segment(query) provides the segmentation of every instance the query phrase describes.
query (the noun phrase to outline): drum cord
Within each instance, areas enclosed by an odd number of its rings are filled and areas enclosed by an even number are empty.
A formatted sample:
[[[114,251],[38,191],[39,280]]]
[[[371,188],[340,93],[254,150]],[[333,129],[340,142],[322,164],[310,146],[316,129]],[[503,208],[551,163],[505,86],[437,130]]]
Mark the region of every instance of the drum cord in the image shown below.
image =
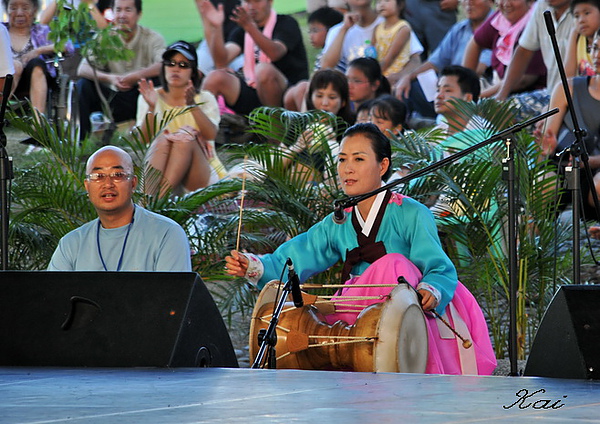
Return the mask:
[[[470,339],[466,339],[455,330],[453,326],[442,317],[439,313],[433,309],[429,311],[422,310],[425,313],[431,313],[434,317],[439,319],[453,334],[461,340],[464,348],[467,349],[471,347],[472,343]],[[405,284],[409,287],[413,289],[417,296],[420,306],[422,303],[422,296],[413,286],[409,284],[403,276],[399,276],[397,280],[399,284]]]

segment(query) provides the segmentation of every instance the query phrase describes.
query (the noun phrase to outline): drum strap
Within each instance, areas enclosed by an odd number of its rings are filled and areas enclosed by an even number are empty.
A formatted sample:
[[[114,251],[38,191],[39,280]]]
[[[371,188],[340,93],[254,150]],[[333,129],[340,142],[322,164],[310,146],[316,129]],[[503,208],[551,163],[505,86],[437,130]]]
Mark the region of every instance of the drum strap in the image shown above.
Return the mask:
[[[352,268],[358,263],[363,262],[372,263],[387,254],[386,248],[382,241],[375,242],[387,206],[391,198],[392,193],[387,191],[381,206],[374,221],[373,226],[368,236],[365,236],[358,221],[356,207],[352,212],[352,217],[351,219],[353,227],[357,235],[358,247],[351,250],[346,249],[346,257],[342,271],[341,283],[344,284],[349,278]]]
[[[446,326],[441,323],[441,320],[437,320],[439,332],[441,338],[452,338],[456,340],[462,373],[464,375],[477,375],[478,373],[477,362],[476,360],[475,345],[468,349],[464,348],[461,340],[452,334],[447,336],[444,335],[448,330]],[[447,311],[444,315],[443,318],[450,322],[447,315],[450,315],[454,324],[455,330],[465,338],[472,340],[471,335],[465,322],[459,314],[453,303],[451,301],[447,307]]]

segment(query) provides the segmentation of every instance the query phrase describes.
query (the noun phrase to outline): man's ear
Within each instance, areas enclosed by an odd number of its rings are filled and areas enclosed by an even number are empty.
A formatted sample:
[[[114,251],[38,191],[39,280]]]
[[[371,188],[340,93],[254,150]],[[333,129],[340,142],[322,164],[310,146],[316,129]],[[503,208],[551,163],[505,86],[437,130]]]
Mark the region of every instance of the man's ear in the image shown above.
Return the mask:
[[[468,102],[472,102],[473,100],[473,94],[471,93],[467,93],[463,95],[463,100],[467,101]]]
[[[135,190],[137,186],[138,182],[138,180],[137,176],[134,175],[132,178],[132,189]]]

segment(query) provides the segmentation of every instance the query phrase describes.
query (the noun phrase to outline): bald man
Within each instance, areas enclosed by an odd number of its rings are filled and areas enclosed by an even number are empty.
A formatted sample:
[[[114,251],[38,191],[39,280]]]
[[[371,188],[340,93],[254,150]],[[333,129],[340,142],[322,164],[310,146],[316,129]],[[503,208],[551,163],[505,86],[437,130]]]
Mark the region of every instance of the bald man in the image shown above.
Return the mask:
[[[113,146],[106,146],[95,152],[88,160],[84,184],[90,201],[98,214],[98,218],[70,232],[61,239],[48,267],[52,271],[191,271],[190,251],[188,239],[182,228],[173,220],[149,211],[133,203],[132,196],[138,182],[134,172],[132,159],[124,150]]]

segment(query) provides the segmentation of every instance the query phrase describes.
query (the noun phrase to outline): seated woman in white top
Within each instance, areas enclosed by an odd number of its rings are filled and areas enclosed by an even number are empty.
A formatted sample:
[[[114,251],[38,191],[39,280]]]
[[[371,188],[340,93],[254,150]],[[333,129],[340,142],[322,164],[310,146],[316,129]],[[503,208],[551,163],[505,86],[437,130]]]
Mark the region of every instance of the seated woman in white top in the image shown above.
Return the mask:
[[[163,87],[155,89],[151,81],[142,80],[139,85],[140,95],[138,106],[138,120],[137,124],[146,140],[150,140],[155,131],[154,125],[169,115],[173,116],[164,130],[153,141],[147,154],[146,161],[147,166],[159,170],[162,176],[160,182],[148,171],[145,189],[147,193],[163,196],[170,192],[176,194],[196,190],[216,182],[228,173],[216,155],[214,143],[220,119],[217,101],[213,95],[206,91],[199,91],[200,77],[197,67],[198,62],[196,52],[192,45],[183,41],[178,41],[167,48],[163,56],[163,65],[161,69],[161,76]]]

